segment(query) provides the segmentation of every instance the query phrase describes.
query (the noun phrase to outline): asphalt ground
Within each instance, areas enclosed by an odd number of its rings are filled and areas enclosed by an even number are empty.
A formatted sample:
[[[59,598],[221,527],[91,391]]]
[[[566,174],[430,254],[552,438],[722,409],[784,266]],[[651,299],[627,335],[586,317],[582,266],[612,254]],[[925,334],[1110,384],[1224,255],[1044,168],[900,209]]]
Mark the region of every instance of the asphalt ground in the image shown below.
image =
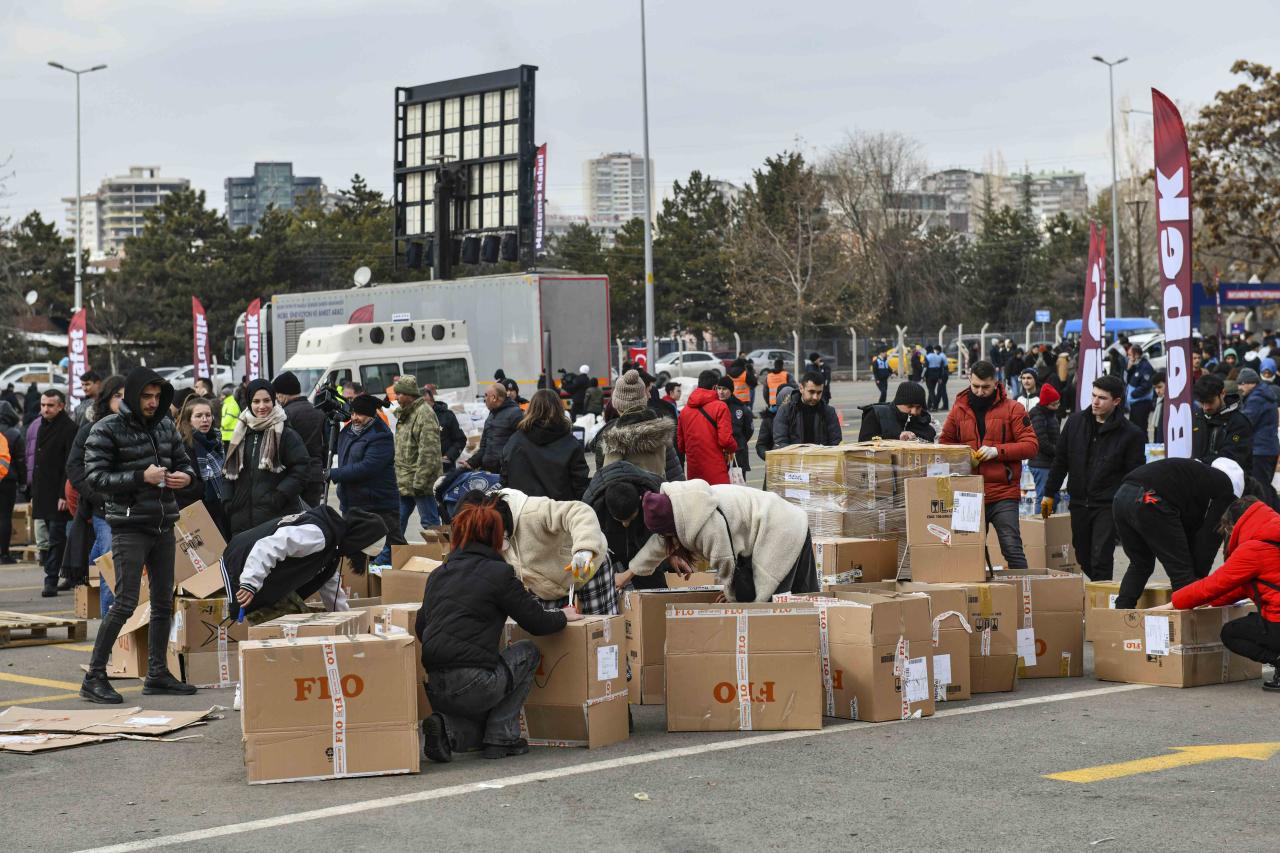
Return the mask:
[[[825,729],[811,732],[667,734],[662,706],[634,707],[636,732],[630,741],[597,751],[546,748],[497,762],[464,755],[448,765],[423,764],[420,775],[258,786],[246,785],[236,712],[185,733],[199,737],[171,743],[116,742],[32,756],[0,754],[4,850],[175,849],[206,851],[407,849],[651,850],[862,849],[913,850],[1276,849],[1273,809],[1280,800],[1280,777],[1266,747],[1254,747],[1253,759],[1218,755],[1183,762],[1176,748],[1272,742],[1280,697],[1264,693],[1255,682],[1180,690],[1098,682],[1087,645],[1085,678],[1021,681],[1016,692],[941,705],[938,715],[924,720],[874,724],[827,720]],[[86,643],[0,649],[0,706],[87,708],[74,694],[90,647]],[[0,610],[70,615],[71,595],[41,599],[36,565],[0,566]],[[161,711],[232,705],[232,690],[204,690],[193,697],[141,697],[136,682],[121,682],[127,703]],[[1108,771],[1089,771],[1081,782],[1050,779],[1047,775],[1142,759],[1144,772],[1105,780]],[[837,386],[835,403],[849,416],[874,386]]]

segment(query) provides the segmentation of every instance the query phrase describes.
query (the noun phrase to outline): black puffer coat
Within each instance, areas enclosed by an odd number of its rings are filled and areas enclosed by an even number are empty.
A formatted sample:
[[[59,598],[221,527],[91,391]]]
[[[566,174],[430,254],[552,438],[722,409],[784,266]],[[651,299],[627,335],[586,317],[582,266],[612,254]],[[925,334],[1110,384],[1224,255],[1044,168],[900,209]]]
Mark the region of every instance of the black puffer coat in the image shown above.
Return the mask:
[[[279,466],[284,467],[279,473],[263,469],[259,466],[263,431],[248,430],[244,439],[243,469],[236,479],[227,481],[231,496],[226,505],[228,528],[233,535],[273,519],[303,510],[301,496],[309,482],[311,459],[299,434],[286,424],[281,435],[279,445]]]
[[[1029,414],[1031,422],[1039,443],[1039,448],[1035,457],[1028,463],[1029,467],[1049,469],[1053,464],[1061,431],[1061,422],[1058,417],[1058,413],[1041,405],[1034,406]]]
[[[298,433],[310,458],[308,469],[308,480],[302,495],[309,505],[319,504],[323,492],[324,480],[325,444],[327,437],[327,421],[325,415],[304,397],[297,397],[284,406],[288,426]]]
[[[136,368],[127,375],[124,396],[118,412],[95,422],[86,439],[84,453],[85,479],[93,490],[104,496],[105,517],[114,529],[134,527],[162,530],[172,526],[180,514],[174,491],[143,482],[144,471],[152,464],[162,467],[173,473],[182,472],[195,480],[195,473],[175,424],[168,414],[174,395],[173,387],[148,368]],[[159,405],[150,419],[143,416],[140,399],[143,389],[152,383],[161,387]]]
[[[517,430],[508,441],[503,451],[501,476],[504,484],[532,496],[542,496],[561,501],[580,500],[590,478],[582,443],[570,433],[565,420],[564,429],[558,430],[538,425],[526,430]]]
[[[662,478],[627,461],[619,461],[610,464],[599,470],[588,486],[582,498],[596,513],[601,529],[605,534],[611,558],[617,567],[625,567],[644,546],[653,534],[644,524],[642,512],[625,527],[611,517],[606,504],[606,492],[610,486],[626,483],[634,487],[641,497],[650,492],[661,492]]]

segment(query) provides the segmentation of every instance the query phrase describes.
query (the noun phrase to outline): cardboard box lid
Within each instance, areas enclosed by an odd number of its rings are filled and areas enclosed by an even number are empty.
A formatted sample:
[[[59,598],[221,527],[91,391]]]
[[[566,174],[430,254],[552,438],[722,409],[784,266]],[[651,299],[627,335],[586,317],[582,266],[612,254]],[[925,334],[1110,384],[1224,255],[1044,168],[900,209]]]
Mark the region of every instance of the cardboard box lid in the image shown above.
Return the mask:
[[[625,618],[625,628],[629,644],[629,654],[638,656],[644,665],[662,662],[664,654],[666,634],[666,605],[673,603],[712,603],[723,593],[719,587],[702,587],[698,588],[679,588],[652,590],[626,590],[622,597],[622,612]]]
[[[733,654],[738,650],[740,627],[745,633],[744,641],[750,654],[815,651],[818,646],[819,613],[812,605],[788,605],[765,603],[744,603],[710,604],[685,603],[666,606],[666,655]]]
[[[978,498],[979,507],[977,531],[957,531],[953,529],[952,516],[958,492],[983,495],[983,479],[979,476],[924,477],[905,480],[907,542],[911,545],[941,545],[983,544],[984,540],[984,512],[982,498]]]
[[[409,560],[414,557],[424,557],[442,562],[449,552],[449,546],[447,541],[433,540],[419,543],[411,543],[391,546],[391,569],[400,569]]]
[[[226,543],[201,500],[180,510],[179,518],[174,526],[176,548],[175,571],[175,581],[187,594],[199,597],[206,597],[222,590],[223,585],[219,565]]]
[[[372,616],[368,610],[361,608],[345,611],[312,612],[303,614],[286,614],[249,628],[247,639],[256,640],[285,639],[359,634],[368,632]]]
[[[1083,576],[1050,569],[1028,569],[1024,570],[1005,570],[994,577],[993,582],[1013,585],[1020,599],[1028,599],[1033,613],[1066,612],[1084,614],[1084,591]]]
[[[442,566],[442,561],[424,556],[412,556],[406,560],[394,570],[427,574]]]
[[[218,645],[219,628],[224,628],[227,640],[235,643],[249,638],[249,623],[236,621],[239,607],[233,607],[227,598],[212,598],[196,599],[178,596],[175,600],[169,639],[169,643],[176,643],[189,650],[212,649]]]
[[[379,637],[364,635],[304,638],[289,640],[252,640],[239,644],[242,691],[242,726],[245,734],[310,729],[333,730],[340,711],[345,727],[392,725],[417,722],[415,640],[408,636]],[[335,681],[343,686],[343,702],[335,703],[328,685]]]
[[[840,592],[836,596],[837,601],[858,605],[854,607],[835,606],[827,608],[829,642],[841,642],[878,645],[896,643],[899,638],[924,641],[931,638],[930,600],[920,593],[896,592]]]
[[[217,709],[213,706],[202,711],[144,710],[138,706],[107,709],[46,709],[12,706],[0,713],[0,732],[12,733],[25,732],[95,734],[129,734],[158,736],[170,733],[202,721],[214,714]]]

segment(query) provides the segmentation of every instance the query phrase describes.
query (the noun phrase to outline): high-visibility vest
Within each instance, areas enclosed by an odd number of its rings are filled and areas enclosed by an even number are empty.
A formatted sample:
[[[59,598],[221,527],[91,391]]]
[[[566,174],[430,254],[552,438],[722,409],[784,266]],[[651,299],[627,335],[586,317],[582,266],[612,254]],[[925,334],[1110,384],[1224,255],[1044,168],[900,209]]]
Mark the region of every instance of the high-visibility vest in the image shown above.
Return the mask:
[[[731,377],[734,385],[733,394],[740,401],[746,403],[750,403],[750,390],[746,380],[746,372],[744,369],[742,373],[735,377]]]
[[[784,371],[774,371],[770,370],[766,377],[767,395],[766,399],[767,405],[772,406],[777,405],[777,393],[780,388],[789,383],[790,376],[788,372]]]

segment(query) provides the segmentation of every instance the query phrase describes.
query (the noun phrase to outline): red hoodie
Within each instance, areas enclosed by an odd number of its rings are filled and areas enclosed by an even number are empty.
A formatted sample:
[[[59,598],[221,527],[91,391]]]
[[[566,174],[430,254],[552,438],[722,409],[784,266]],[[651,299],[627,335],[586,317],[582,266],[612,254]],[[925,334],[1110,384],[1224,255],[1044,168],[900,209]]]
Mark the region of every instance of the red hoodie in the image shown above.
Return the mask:
[[[733,437],[731,416],[725,403],[720,401],[715,390],[699,388],[692,392],[678,419],[677,448],[685,455],[687,479],[703,479],[711,485],[729,483],[728,466],[725,455],[735,453],[738,445]]]
[[[1174,592],[1171,600],[1176,609],[1191,609],[1202,605],[1223,606],[1248,598],[1254,600],[1262,617],[1271,622],[1280,622],[1280,570],[1280,546],[1273,543],[1280,543],[1280,515],[1259,501],[1248,508],[1234,526],[1227,548],[1228,558],[1224,564],[1207,576]]]
[[[977,470],[984,478],[985,501],[989,503],[1006,499],[1018,500],[1021,494],[1020,485],[1023,461],[1033,458],[1038,452],[1039,443],[1024,406],[1008,398],[1004,384],[997,382],[994,392],[995,398],[986,414],[984,435],[979,439],[976,413],[969,403],[970,391],[965,389],[956,395],[954,405],[946,420],[939,438],[939,443],[968,445],[972,451],[982,446],[994,447],[998,452],[996,459],[981,463]]]

